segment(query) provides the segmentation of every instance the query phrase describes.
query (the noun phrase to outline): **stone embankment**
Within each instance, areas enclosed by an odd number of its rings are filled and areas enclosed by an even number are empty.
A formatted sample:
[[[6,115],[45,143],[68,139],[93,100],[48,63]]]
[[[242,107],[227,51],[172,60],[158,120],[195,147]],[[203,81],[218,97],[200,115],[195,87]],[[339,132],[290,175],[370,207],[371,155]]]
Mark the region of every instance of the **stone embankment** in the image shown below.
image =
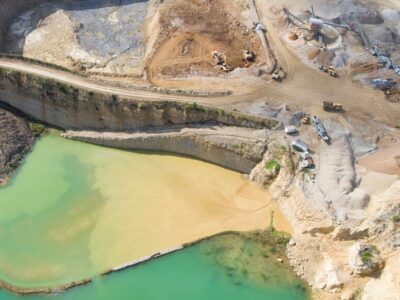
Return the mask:
[[[267,130],[255,130],[237,127],[206,126],[186,127],[181,127],[173,126],[132,133],[99,132],[77,131],[68,131],[63,136],[67,138],[109,147],[114,147],[133,150],[150,150],[171,152],[194,157],[210,162],[244,173],[249,174],[254,167],[261,161],[267,146],[268,134]]]
[[[3,289],[10,291],[19,295],[23,295],[44,294],[56,294],[72,288],[75,287],[88,284],[93,281],[91,280],[93,279],[82,279],[82,280],[71,282],[64,285],[61,285],[53,287],[33,288],[20,288],[7,283],[2,281],[0,281],[0,288]]]

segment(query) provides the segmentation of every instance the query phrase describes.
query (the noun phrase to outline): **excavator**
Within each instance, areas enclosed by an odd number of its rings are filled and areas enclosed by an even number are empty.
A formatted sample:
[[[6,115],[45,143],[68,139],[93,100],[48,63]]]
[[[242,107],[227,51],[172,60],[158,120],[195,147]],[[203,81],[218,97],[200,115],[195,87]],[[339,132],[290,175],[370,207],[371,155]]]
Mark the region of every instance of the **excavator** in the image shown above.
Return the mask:
[[[212,51],[211,54],[214,61],[216,65],[221,65],[225,63],[225,58],[223,54],[217,51]]]
[[[251,62],[253,62],[255,59],[255,54],[248,49],[249,48],[244,48],[243,50],[243,54],[246,61]]]
[[[226,64],[226,60],[225,55],[217,51],[212,51],[211,54],[215,64],[221,67],[221,70],[225,72],[229,72],[233,70],[234,69],[230,66]]]

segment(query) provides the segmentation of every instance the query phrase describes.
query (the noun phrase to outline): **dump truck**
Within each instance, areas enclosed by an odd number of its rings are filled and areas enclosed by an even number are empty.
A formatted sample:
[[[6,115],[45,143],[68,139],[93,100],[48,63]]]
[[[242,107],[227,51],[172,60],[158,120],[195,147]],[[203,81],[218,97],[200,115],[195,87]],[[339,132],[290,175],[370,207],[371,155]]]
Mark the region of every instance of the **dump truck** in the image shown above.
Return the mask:
[[[338,77],[336,70],[333,66],[329,66],[321,65],[319,69],[324,72],[333,77]]]
[[[330,101],[323,101],[322,104],[324,110],[328,112],[342,112],[343,110],[343,106],[342,104]]]

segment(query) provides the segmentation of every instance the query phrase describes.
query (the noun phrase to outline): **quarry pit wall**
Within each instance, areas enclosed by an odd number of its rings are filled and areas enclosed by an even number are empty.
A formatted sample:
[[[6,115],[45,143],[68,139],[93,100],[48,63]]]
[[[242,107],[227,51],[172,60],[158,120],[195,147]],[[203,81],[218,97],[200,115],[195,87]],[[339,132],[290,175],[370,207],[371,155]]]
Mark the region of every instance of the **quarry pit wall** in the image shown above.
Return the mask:
[[[0,102],[24,113],[30,117],[47,124],[63,129],[106,131],[132,131],[150,127],[173,125],[216,123],[225,125],[261,129],[275,129],[281,126],[278,120],[250,115],[218,107],[201,105],[193,102],[176,101],[163,101],[141,100],[123,97],[117,95],[90,90],[61,82],[51,78],[45,78],[32,74],[5,68],[0,68]]]

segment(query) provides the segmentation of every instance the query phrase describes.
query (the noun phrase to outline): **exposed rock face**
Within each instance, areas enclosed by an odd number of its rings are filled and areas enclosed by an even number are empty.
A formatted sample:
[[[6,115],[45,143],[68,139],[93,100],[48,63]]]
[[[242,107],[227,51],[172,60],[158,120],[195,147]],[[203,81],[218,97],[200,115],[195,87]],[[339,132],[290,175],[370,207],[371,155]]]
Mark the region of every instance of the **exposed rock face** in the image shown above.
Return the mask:
[[[291,263],[298,275],[304,278],[316,292],[316,299],[353,299],[368,281],[370,286],[391,286],[396,283],[397,273],[386,275],[383,280],[370,279],[386,269],[384,260],[400,247],[400,181],[394,176],[372,173],[368,173],[371,179],[366,178],[355,162],[354,137],[344,133],[333,137],[331,146],[321,142],[313,155],[316,163],[316,172],[302,171],[298,168],[297,154],[291,151],[286,139],[273,136],[262,161],[253,170],[250,175],[251,179],[266,186],[279,203],[282,210],[294,229],[293,235],[287,253]],[[281,167],[278,173],[274,173],[266,167],[270,161],[275,159]],[[375,294],[364,299],[381,299]],[[369,183],[372,178],[374,184],[380,186],[378,190]],[[282,157],[276,155],[278,149],[287,149],[281,152]],[[375,292],[372,288],[368,291],[369,295]],[[291,164],[285,163],[291,159]],[[397,299],[389,297],[385,299]]]
[[[66,84],[50,79],[46,79],[36,76],[4,69],[0,69],[0,100],[14,107],[35,118],[52,125],[66,129],[120,131],[128,131],[156,126],[194,124],[210,122],[221,123],[225,125],[258,128],[275,128],[281,124],[277,120],[249,115],[214,107],[208,107],[192,103],[165,101],[141,101],[129,98],[122,98],[115,95],[95,92]]]
[[[349,264],[353,272],[358,275],[365,276],[373,274],[377,272],[383,266],[383,262],[379,256],[377,248],[371,245],[362,244],[357,242],[350,248],[349,255]]]
[[[23,157],[23,153],[30,149],[33,143],[34,139],[32,132],[26,122],[22,119],[0,108],[0,182],[8,174],[15,169],[18,164],[19,160]]]
[[[394,255],[387,260],[385,268],[379,278],[374,278],[367,282],[362,294],[362,299],[365,300],[394,300],[400,299],[400,253],[398,250]]]
[[[262,161],[254,168],[250,174],[250,179],[255,182],[262,185],[266,186],[270,186],[278,177],[278,176],[282,170],[282,176],[290,176],[294,171],[294,167],[292,159],[290,154],[291,150],[289,145],[282,144],[277,141],[273,141],[272,143],[268,145],[268,150],[265,154]]]
[[[254,130],[242,128],[213,126],[212,127],[199,126],[190,128],[178,127],[166,127],[143,132],[127,133],[103,132],[73,131],[69,131],[64,134],[65,137],[85,142],[111,147],[136,150],[149,150],[164,151],[192,156],[198,158],[244,173],[248,174],[262,158],[266,148],[268,137],[267,131],[263,130]]]
[[[373,197],[369,212],[369,217],[365,222],[364,226],[369,228],[371,238],[370,241],[373,241],[386,256],[393,251],[400,249],[400,180],[397,180],[385,191]]]

